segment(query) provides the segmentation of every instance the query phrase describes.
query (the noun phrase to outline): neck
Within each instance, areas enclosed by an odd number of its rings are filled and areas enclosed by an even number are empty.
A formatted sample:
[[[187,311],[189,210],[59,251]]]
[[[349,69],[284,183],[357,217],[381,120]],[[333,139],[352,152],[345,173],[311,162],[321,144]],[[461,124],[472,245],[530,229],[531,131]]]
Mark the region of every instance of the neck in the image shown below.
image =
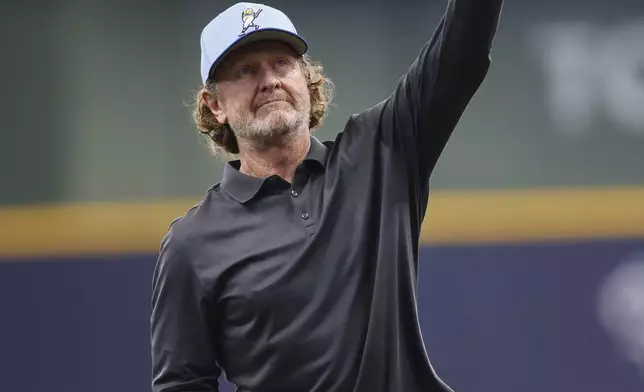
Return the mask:
[[[277,175],[289,182],[292,182],[296,168],[305,158],[310,148],[310,131],[299,132],[268,143],[260,143],[248,140],[238,139],[239,148],[240,152],[239,155],[241,163],[240,171],[246,175],[263,178],[273,175]]]

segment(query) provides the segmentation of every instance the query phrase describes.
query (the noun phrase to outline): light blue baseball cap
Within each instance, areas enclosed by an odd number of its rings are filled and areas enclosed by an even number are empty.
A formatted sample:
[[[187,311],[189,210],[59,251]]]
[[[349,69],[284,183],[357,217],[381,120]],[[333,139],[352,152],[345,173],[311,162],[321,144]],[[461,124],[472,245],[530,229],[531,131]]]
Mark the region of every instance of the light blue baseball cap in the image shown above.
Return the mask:
[[[280,41],[288,45],[299,55],[306,53],[308,47],[307,43],[297,32],[295,27],[289,18],[281,11],[266,5],[251,3],[237,3],[221,13],[205,26],[201,35],[201,75],[204,85],[208,79],[213,69],[233,50],[249,43],[264,40],[275,40]]]

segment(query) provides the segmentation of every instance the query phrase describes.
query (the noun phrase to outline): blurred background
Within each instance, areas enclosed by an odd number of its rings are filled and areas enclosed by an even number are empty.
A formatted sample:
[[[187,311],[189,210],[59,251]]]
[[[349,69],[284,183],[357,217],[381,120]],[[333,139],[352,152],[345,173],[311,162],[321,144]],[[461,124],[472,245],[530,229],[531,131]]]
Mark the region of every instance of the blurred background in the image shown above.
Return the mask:
[[[433,192],[422,235],[419,301],[422,328],[428,352],[439,375],[458,392],[632,392],[644,390],[644,3],[640,0],[540,0],[507,0],[493,51],[490,73],[463,117],[432,178]],[[171,221],[199,201],[209,187],[220,179],[223,161],[211,155],[192,124],[188,105],[199,84],[199,35],[203,26],[232,3],[213,1],[39,0],[1,3],[0,29],[3,33],[0,168],[0,390],[15,392],[136,392],[150,390],[149,324],[151,277],[160,240]],[[385,99],[433,32],[447,1],[386,0],[273,1],[268,3],[285,11],[309,42],[311,57],[322,62],[337,86],[335,104],[317,137],[327,141],[341,131],[349,115]],[[223,380],[223,391],[234,390]]]

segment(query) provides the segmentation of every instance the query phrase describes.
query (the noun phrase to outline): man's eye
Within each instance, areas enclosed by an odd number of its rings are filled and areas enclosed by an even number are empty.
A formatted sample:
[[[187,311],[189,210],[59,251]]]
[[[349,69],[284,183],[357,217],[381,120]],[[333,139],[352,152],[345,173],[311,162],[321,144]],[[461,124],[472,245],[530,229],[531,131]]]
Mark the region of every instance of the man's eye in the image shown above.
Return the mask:
[[[284,60],[285,59],[280,59],[278,62],[279,64],[284,66],[288,65],[288,61]]]
[[[238,68],[237,69],[237,74],[241,76],[249,75],[253,73],[253,68],[249,65],[245,65]]]

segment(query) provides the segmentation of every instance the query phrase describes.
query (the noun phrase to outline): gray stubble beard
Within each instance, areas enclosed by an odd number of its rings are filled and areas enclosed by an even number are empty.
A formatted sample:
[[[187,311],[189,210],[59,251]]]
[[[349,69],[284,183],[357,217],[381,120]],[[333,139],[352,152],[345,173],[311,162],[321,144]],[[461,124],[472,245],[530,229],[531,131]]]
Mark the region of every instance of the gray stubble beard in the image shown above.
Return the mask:
[[[287,119],[282,117],[276,126],[267,127],[263,120],[258,120],[253,116],[249,116],[241,120],[239,124],[230,124],[231,128],[235,134],[236,137],[250,141],[255,144],[266,145],[274,144],[276,142],[295,135],[302,129],[303,124],[308,124],[310,109],[310,104],[300,110],[295,109],[296,115],[289,114]]]

